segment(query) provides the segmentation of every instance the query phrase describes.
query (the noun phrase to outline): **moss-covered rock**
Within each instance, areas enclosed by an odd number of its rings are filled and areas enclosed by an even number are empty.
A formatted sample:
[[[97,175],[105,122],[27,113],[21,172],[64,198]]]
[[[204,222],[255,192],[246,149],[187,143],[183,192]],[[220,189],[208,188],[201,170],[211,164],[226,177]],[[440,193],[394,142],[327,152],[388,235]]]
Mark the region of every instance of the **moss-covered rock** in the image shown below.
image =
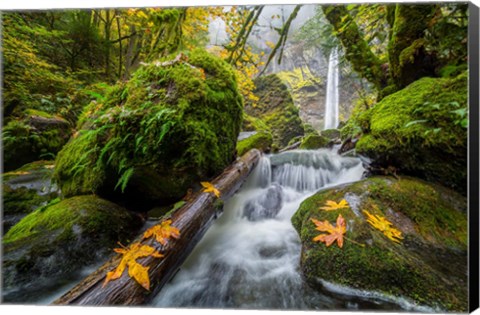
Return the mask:
[[[77,269],[105,258],[118,241],[125,242],[142,226],[142,218],[110,202],[94,196],[78,196],[58,202],[36,210],[24,218],[5,234],[3,241],[3,288],[7,291],[18,289],[27,290],[35,290],[41,287],[47,279],[51,280],[69,276],[76,273]]]
[[[328,129],[326,130],[322,130],[320,134],[324,137],[329,138],[327,139],[333,140],[340,139],[341,135],[341,134],[339,129]]]
[[[23,118],[9,121],[3,128],[2,131],[4,158],[4,170],[9,171],[18,168],[27,163],[42,159],[53,159],[58,151],[64,146],[70,136],[71,132],[70,124],[62,118],[54,116],[38,111],[31,111]]]
[[[279,148],[287,146],[290,140],[296,136],[300,136],[304,134],[303,125],[299,116],[299,112],[294,103],[286,85],[282,83],[279,77],[275,75],[271,75],[258,78],[254,81],[256,87],[253,93],[260,99],[254,103],[250,101],[246,103],[245,110],[248,115],[261,119],[271,130],[273,137],[273,145]]]
[[[443,78],[423,78],[413,83],[407,87],[385,98],[369,110],[358,116],[356,125],[362,126],[363,135],[356,146],[357,152],[370,157],[374,159],[376,165],[385,168],[393,165],[399,172],[437,182],[466,194],[467,184],[467,130],[465,125],[461,126],[466,120],[468,94],[467,89],[467,72],[463,74],[453,79]]]
[[[24,165],[22,168],[9,172],[2,175],[3,187],[3,215],[2,219],[3,223],[3,233],[5,233],[16,223],[26,215],[37,208],[46,204],[51,200],[58,197],[59,193],[55,185],[51,185],[51,177],[53,173],[53,163],[50,161],[38,161]]]
[[[183,60],[167,65],[149,64],[138,69],[131,80],[110,90],[103,103],[88,105],[80,119],[85,122],[78,135],[67,144],[57,157],[55,176],[65,196],[93,193],[138,209],[144,209],[158,203],[169,204],[184,195],[193,182],[211,177],[225,168],[235,157],[236,143],[242,120],[242,98],[238,90],[234,72],[226,62],[202,50],[189,52],[188,61]],[[176,56],[169,56],[166,60],[172,60]]]
[[[300,145],[299,149],[313,150],[327,147],[330,141],[329,139],[321,135],[316,135],[312,134],[305,137]]]
[[[302,244],[301,267],[309,283],[316,287],[325,281],[359,289],[379,292],[389,296],[406,298],[419,304],[450,311],[463,312],[467,311],[468,301],[467,288],[467,203],[466,198],[449,189],[417,179],[404,177],[398,180],[388,177],[373,177],[356,183],[339,186],[319,192],[304,201],[291,220],[301,238]],[[336,243],[328,247],[323,243],[313,242],[312,238],[321,233],[315,229],[312,218],[322,221],[336,222],[339,213],[345,218],[347,229],[343,246],[339,248]],[[363,210],[385,217],[402,233],[403,240],[397,244],[366,222],[366,216]],[[323,211],[318,208],[330,200],[339,201],[346,199],[351,207],[333,211]]]
[[[273,141],[271,133],[265,131],[261,131],[242,140],[237,143],[237,153],[239,157],[244,154],[250,150],[255,148],[263,152],[269,152]]]

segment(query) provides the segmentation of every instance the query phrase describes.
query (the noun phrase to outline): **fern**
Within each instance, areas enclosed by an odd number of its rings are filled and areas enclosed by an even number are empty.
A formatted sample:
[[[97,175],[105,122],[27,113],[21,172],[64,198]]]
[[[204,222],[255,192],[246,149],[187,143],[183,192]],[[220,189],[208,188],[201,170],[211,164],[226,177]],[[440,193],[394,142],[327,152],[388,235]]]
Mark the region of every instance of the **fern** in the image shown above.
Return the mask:
[[[134,167],[131,167],[124,172],[118,181],[114,189],[116,190],[120,185],[121,191],[123,193],[130,179],[134,172]]]

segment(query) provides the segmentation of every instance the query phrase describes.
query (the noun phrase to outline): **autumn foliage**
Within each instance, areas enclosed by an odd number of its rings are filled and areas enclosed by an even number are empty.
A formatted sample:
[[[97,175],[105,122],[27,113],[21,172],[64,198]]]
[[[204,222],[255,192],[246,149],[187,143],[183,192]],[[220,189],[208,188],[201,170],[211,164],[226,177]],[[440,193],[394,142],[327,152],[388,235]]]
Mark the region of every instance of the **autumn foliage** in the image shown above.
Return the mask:
[[[343,236],[346,232],[346,223],[342,215],[338,215],[336,222],[336,226],[334,226],[327,221],[320,221],[312,218],[311,220],[316,226],[316,230],[323,232],[327,232],[329,234],[321,234],[312,239],[313,241],[317,241],[325,243],[327,247],[331,245],[336,241],[339,248],[343,248]]]

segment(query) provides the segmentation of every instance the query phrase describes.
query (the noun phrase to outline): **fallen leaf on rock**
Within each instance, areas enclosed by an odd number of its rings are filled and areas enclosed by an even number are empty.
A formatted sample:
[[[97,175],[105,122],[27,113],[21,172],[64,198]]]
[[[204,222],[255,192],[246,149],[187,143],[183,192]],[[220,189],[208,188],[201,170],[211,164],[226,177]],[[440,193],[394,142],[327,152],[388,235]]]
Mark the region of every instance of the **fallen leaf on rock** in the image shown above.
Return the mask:
[[[395,242],[400,243],[400,240],[403,239],[403,238],[400,231],[393,227],[393,224],[384,217],[377,215],[372,214],[365,210],[363,210],[367,217],[367,222],[376,229],[382,232],[386,237]]]
[[[343,236],[346,232],[346,223],[343,217],[339,215],[336,222],[336,226],[334,226],[327,221],[320,221],[312,218],[311,220],[316,226],[316,230],[323,232],[327,232],[329,234],[321,234],[312,239],[314,241],[324,242],[327,247],[331,245],[336,241],[339,248],[343,248]]]
[[[319,208],[322,210],[327,211],[332,211],[349,207],[349,205],[345,199],[343,199],[338,203],[334,202],[336,201],[328,200],[326,201],[325,206]]]

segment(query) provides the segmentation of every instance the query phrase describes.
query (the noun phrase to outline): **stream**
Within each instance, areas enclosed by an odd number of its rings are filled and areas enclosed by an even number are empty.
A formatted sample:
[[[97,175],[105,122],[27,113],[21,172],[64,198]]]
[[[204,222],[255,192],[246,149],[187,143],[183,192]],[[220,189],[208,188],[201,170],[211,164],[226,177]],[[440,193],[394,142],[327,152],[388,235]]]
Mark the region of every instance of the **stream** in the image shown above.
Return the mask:
[[[187,259],[177,274],[154,299],[152,305],[161,307],[230,308],[253,309],[378,309],[387,310],[410,309],[409,304],[401,300],[392,300],[375,293],[359,291],[324,283],[325,291],[321,293],[309,287],[303,280],[299,266],[301,247],[300,240],[290,221],[301,202],[320,189],[340,184],[359,180],[364,170],[360,159],[343,157],[329,150],[322,149],[314,151],[291,151],[276,155],[264,156],[241,189],[225,203],[224,212],[208,231]]]
[[[360,180],[364,171],[360,159],[340,156],[332,150],[321,149],[317,150],[296,150],[268,156],[262,156],[258,164],[239,191],[225,203],[223,213],[212,225],[173,278],[165,286],[150,304],[157,307],[219,308],[253,309],[327,310],[331,309],[400,310],[429,311],[413,305],[401,298],[387,297],[379,293],[363,291],[322,282],[323,291],[314,290],[303,280],[299,265],[301,249],[300,239],[290,220],[303,201],[320,189]],[[101,265],[99,260],[96,264],[84,268],[70,279],[56,280],[45,284],[45,288],[34,293],[29,291],[3,292],[4,303],[22,300],[24,304],[49,304],[72,288],[81,279]],[[149,221],[150,226],[157,221]]]

